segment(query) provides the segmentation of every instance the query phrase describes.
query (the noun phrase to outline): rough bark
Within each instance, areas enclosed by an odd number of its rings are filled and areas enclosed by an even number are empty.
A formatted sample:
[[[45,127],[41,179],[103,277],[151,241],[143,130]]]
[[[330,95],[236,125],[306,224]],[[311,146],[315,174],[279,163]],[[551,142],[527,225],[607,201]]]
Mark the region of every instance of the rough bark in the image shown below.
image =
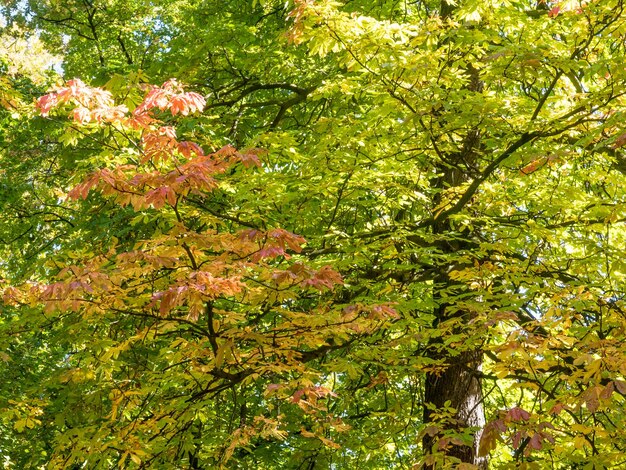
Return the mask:
[[[487,458],[476,455],[480,438],[485,423],[482,388],[480,378],[483,351],[467,351],[454,358],[443,372],[439,374],[427,374],[425,388],[425,402],[437,409],[443,408],[447,404],[456,409],[454,420],[446,423],[448,427],[460,432],[471,427],[474,431],[474,441],[472,446],[460,445],[453,443],[447,443],[446,447],[438,449],[449,457],[459,458],[461,462],[471,463],[482,469],[486,469],[488,465]],[[432,452],[433,445],[441,442],[441,433],[425,434],[423,445],[427,452]],[[433,413],[429,407],[424,408],[424,423],[433,423]],[[436,466],[426,467],[434,470]]]
[[[474,436],[473,445],[469,446],[451,442],[444,447],[437,445],[437,451],[466,463],[473,464],[482,469],[486,469],[488,465],[487,458],[477,456],[478,446],[482,430],[485,424],[481,378],[481,369],[484,351],[470,347],[462,347],[456,351],[451,351],[444,347],[442,337],[437,337],[429,344],[429,355],[431,359],[442,362],[443,366],[437,371],[427,374],[425,379],[424,410],[423,418],[425,423],[441,426],[441,432],[432,431],[424,436],[423,445],[426,453],[434,453],[433,444],[441,444],[442,432],[452,430],[460,432],[470,428]],[[438,274],[434,280],[433,298],[438,304],[434,311],[435,319],[433,327],[437,327],[442,323],[450,320],[461,319],[460,325],[465,325],[472,318],[472,314],[452,307],[443,292],[451,289],[462,290],[464,285],[449,277],[449,272],[463,267],[455,264],[455,266],[441,266]],[[449,240],[446,251],[451,254],[460,250],[467,250],[471,248],[471,233],[465,233],[462,240]],[[462,182],[464,173],[458,169],[449,170],[436,183],[442,185],[449,185],[454,182]],[[441,409],[447,406],[456,410],[452,420],[440,424],[435,420],[433,410]],[[447,220],[435,225],[434,230],[443,235],[452,230]],[[463,326],[459,326],[451,333],[463,335]],[[425,468],[435,470],[435,466]]]
[[[434,453],[433,446],[447,457],[457,458],[462,462],[472,464],[483,470],[489,466],[487,458],[478,456],[478,445],[485,422],[481,376],[481,369],[483,358],[483,351],[469,347],[456,351],[446,352],[439,338],[432,341],[429,350],[431,359],[443,362],[444,366],[436,372],[427,374],[425,380],[424,410],[423,417],[425,424],[438,424],[434,418],[434,411],[449,406],[456,410],[452,419],[445,422],[441,431],[453,430],[461,432],[470,428],[473,433],[473,445],[462,445],[456,441],[446,443],[442,440],[442,433],[436,431],[434,426],[424,437],[422,444],[426,453]],[[458,151],[445,156],[445,160],[437,170],[439,177],[431,182],[432,187],[438,192],[434,200],[434,207],[439,206],[442,192],[465,183],[473,172],[480,147],[480,135],[479,130],[473,129],[468,131]],[[438,275],[434,278],[434,287],[433,298],[438,304],[434,311],[435,316],[434,327],[447,320],[461,318],[464,325],[471,319],[471,314],[451,307],[442,293],[452,287],[462,290],[463,286],[449,277],[450,272],[460,266],[440,266]],[[472,233],[466,233],[461,237],[451,238],[444,251],[451,255],[461,250],[471,249]],[[467,70],[470,79],[467,89],[479,93],[484,89],[478,71],[470,65]],[[454,232],[448,219],[437,220],[437,214],[433,212],[433,232],[444,235]],[[442,0],[440,14],[444,17],[452,16],[454,7],[452,3]],[[427,470],[435,470],[436,465],[431,465]]]

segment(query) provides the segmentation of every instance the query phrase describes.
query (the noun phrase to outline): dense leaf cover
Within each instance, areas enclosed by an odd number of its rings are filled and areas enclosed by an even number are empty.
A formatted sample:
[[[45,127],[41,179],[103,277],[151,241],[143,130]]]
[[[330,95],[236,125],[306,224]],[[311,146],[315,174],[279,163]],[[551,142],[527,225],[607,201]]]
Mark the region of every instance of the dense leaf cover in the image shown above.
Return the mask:
[[[0,48],[6,67],[0,69],[0,187],[3,288],[0,347],[0,454],[8,468],[436,468],[624,468],[626,383],[625,208],[626,17],[620,0],[561,1],[335,1],[329,0],[192,2],[84,1],[5,2],[6,38],[59,52],[63,62],[48,73],[22,59],[23,49]]]

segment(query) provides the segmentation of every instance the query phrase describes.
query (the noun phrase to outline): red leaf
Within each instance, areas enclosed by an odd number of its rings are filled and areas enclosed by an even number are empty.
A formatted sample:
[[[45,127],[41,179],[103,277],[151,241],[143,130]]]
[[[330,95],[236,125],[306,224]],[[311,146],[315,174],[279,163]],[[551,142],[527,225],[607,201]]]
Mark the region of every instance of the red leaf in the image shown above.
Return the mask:
[[[557,415],[564,409],[566,409],[566,407],[564,404],[558,403],[557,404],[553,406],[549,412],[550,414]]]
[[[247,168],[254,166],[260,167],[261,163],[258,156],[259,150],[257,149],[253,149],[246,152],[240,153],[237,155],[239,159],[243,164]]]
[[[626,144],[626,132],[621,134],[616,138],[616,139],[612,147],[612,148],[616,149],[622,147]]]
[[[520,445],[522,438],[526,435],[525,431],[517,431],[514,435],[512,439],[512,444],[514,449],[518,449]]]
[[[555,18],[560,13],[561,9],[561,7],[557,5],[558,6],[553,7],[548,13],[548,16],[551,18]]]
[[[184,157],[190,158],[192,153],[198,156],[204,155],[202,148],[197,144],[193,142],[183,141],[178,143],[178,150]]]
[[[87,123],[91,121],[91,114],[90,110],[84,107],[80,106],[76,108],[75,108],[73,112],[73,120],[79,124],[83,124]]]
[[[598,410],[600,404],[599,401],[599,397],[602,387],[596,386],[592,386],[585,391],[582,396],[584,400],[588,410],[593,413]]]
[[[46,117],[49,113],[57,104],[57,97],[55,93],[50,93],[39,98],[36,103],[36,107],[40,112],[42,116]]]
[[[609,382],[600,393],[599,397],[604,400],[609,399],[614,391],[615,390],[614,383],[615,382]]]
[[[616,390],[621,394],[624,395],[626,395],[626,381],[618,380],[617,380],[613,382]]]
[[[539,433],[535,433],[531,438],[528,444],[526,451],[529,452],[530,449],[539,450],[541,450],[542,446],[542,437]]]
[[[496,448],[498,439],[500,439],[500,434],[506,430],[504,423],[500,419],[487,424],[484,428],[480,439],[478,451],[478,456],[481,457],[487,456],[490,452]]]
[[[515,422],[518,421],[528,421],[530,418],[530,414],[526,411],[519,407],[514,407],[507,412],[507,416],[510,420]]]

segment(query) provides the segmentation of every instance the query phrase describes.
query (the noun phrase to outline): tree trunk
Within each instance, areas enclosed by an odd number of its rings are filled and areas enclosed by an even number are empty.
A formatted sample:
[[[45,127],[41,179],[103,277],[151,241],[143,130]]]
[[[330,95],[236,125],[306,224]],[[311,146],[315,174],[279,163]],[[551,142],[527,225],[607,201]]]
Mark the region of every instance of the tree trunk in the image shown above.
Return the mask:
[[[443,347],[443,340],[439,337],[431,341],[428,354],[431,359],[443,362],[441,370],[426,374],[425,384],[423,421],[426,425],[431,424],[422,442],[425,453],[433,455],[438,452],[444,458],[457,458],[462,462],[475,465],[480,469],[488,468],[488,458],[478,456],[478,446],[485,422],[481,376],[483,350],[462,347],[460,351],[450,351]],[[467,182],[470,174],[474,173],[480,145],[480,132],[475,129],[468,131],[458,151],[447,155],[437,170],[439,177],[431,182],[432,188],[438,191],[434,199],[433,208],[440,205],[442,192]],[[444,265],[439,267],[439,271],[434,280],[433,298],[438,304],[434,312],[435,318],[434,327],[447,320],[461,318],[461,324],[467,324],[472,314],[452,308],[444,293],[452,287],[458,291],[463,289],[463,284],[450,278],[448,273],[463,266]],[[442,235],[451,234],[443,251],[451,255],[457,251],[472,249],[472,233],[457,234],[448,219],[437,220],[437,214],[433,213],[435,221],[433,232]],[[478,71],[470,63],[466,70],[470,79],[466,89],[478,93],[482,92],[483,86]],[[457,439],[448,439],[442,434],[448,431],[464,432],[469,430],[473,435],[473,442],[467,446]],[[440,14],[444,18],[453,15],[454,3],[442,0]],[[441,422],[434,414],[446,407],[455,409],[453,416]],[[425,468],[429,470],[438,469],[437,464],[429,463]],[[462,326],[451,333],[463,335]]]
[[[434,432],[426,434],[423,439],[423,446],[427,453],[433,453],[433,445],[437,444],[437,451],[466,463],[470,463],[486,470],[488,462],[486,458],[477,456],[478,445],[485,421],[484,414],[482,388],[479,375],[482,361],[482,351],[467,351],[454,358],[454,362],[449,365],[446,370],[439,374],[430,374],[426,375],[425,394],[424,423],[433,423],[433,408],[441,409],[446,406],[454,408],[456,412],[453,419],[445,423],[443,430],[454,430],[460,432],[468,428],[474,428],[474,438],[472,446],[462,445],[457,441],[448,442],[440,433]],[[434,470],[437,466],[426,467]]]

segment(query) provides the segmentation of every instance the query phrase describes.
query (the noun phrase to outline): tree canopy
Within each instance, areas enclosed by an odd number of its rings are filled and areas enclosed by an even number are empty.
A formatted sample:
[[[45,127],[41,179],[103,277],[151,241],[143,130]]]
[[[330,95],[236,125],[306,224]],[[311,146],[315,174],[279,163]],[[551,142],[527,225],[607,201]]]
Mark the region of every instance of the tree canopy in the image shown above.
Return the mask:
[[[1,331],[0,454],[6,468],[178,468],[349,469],[624,468],[626,365],[625,205],[626,21],[621,0],[417,1],[358,0],[226,1],[5,1],[0,45]]]

